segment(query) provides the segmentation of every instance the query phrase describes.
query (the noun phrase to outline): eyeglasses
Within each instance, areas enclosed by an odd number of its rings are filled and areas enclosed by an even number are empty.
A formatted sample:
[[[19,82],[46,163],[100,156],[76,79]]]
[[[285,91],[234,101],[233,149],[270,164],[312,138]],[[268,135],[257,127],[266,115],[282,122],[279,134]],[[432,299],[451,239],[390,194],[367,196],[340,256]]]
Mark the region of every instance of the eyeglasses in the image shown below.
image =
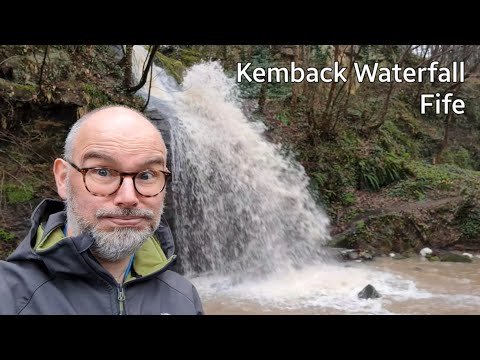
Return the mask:
[[[81,168],[66,159],[65,161],[82,174],[85,187],[92,195],[105,197],[116,193],[123,183],[124,177],[131,176],[136,191],[141,195],[147,197],[154,197],[161,193],[164,189],[166,185],[167,179],[172,173],[168,171],[158,170],[146,170],[134,173],[120,172],[116,170],[104,167]]]

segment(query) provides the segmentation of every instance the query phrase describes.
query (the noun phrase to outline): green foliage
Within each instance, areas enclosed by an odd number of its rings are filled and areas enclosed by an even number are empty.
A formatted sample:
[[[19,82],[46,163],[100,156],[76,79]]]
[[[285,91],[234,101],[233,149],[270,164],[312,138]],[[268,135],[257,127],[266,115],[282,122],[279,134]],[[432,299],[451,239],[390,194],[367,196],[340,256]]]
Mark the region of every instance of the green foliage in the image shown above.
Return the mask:
[[[193,65],[202,61],[203,57],[202,53],[198,51],[191,49],[180,49],[178,53],[178,58],[182,63],[183,64],[188,67]]]
[[[418,201],[424,200],[426,196],[426,192],[431,189],[428,183],[425,179],[409,179],[395,185],[389,189],[388,194],[393,197],[398,197],[404,199],[408,199],[412,198]]]
[[[413,177],[399,183],[391,186],[388,191],[389,195],[399,197],[406,199],[413,198],[418,200],[422,200],[428,191],[432,190],[439,191],[450,191],[454,190],[469,189],[468,191],[476,192],[480,191],[480,181],[479,172],[462,169],[456,166],[447,164],[433,165],[420,161],[409,161],[407,168]]]
[[[110,104],[111,102],[107,95],[102,90],[92,83],[85,83],[83,86],[84,98],[86,102],[89,109],[94,109],[106,105]]]
[[[346,192],[341,195],[340,200],[343,205],[348,206],[355,204],[356,200],[356,198],[354,194],[350,192]]]
[[[357,188],[356,161],[357,163],[356,153],[357,149],[360,145],[360,141],[354,131],[348,131],[343,133],[337,142],[327,142],[323,143],[317,147],[309,149],[301,153],[301,157],[305,160],[315,162],[317,165],[316,170],[311,174],[312,184],[313,188],[321,194],[322,202],[328,204],[339,201],[349,203],[354,200],[349,195],[344,196],[347,188]]]
[[[290,123],[290,118],[289,114],[287,110],[280,112],[275,115],[275,119],[276,119],[283,123],[283,124],[288,126]]]
[[[476,239],[480,239],[480,210],[475,200],[470,196],[457,210],[455,216],[455,220],[459,225],[463,236],[467,239],[471,240]]]
[[[364,220],[360,220],[355,223],[356,231],[361,231],[365,229],[366,225]]]
[[[380,148],[378,152],[368,158],[360,160],[358,164],[359,170],[359,189],[370,190],[377,190],[396,181],[406,177],[409,173],[405,160],[400,158],[391,152],[383,153]]]
[[[8,183],[3,186],[3,191],[6,197],[7,203],[19,203],[31,200],[33,198],[34,190],[31,185],[20,186],[15,184]]]
[[[480,235],[480,213],[476,211],[476,213],[465,219],[465,220],[461,225],[460,227],[462,231],[462,235],[463,235],[468,239],[478,239]]]
[[[310,61],[311,59],[312,64],[314,64],[318,66],[325,66],[329,60],[330,55],[331,51],[331,46],[329,45],[312,45],[310,46],[312,55]],[[331,66],[331,63],[327,65]]]
[[[251,76],[251,70],[255,68],[261,68],[282,67],[284,65],[274,59],[272,52],[267,46],[256,46],[253,51],[251,58],[247,60],[252,64],[247,71]],[[283,77],[281,82],[268,83],[266,89],[267,100],[277,101],[282,102],[291,96],[291,84],[286,82],[285,83]],[[262,83],[243,81],[238,84],[240,92],[240,96],[243,98],[258,98],[259,96]],[[228,71],[227,74],[232,77],[237,77],[237,72],[235,68],[235,71]]]
[[[468,150],[461,146],[452,147],[445,151],[442,155],[442,162],[445,163],[456,165],[464,169],[474,170],[475,163],[470,154]]]
[[[0,229],[0,242],[10,242],[14,239],[14,235],[7,231],[1,228]]]
[[[253,51],[251,59],[247,62],[251,62],[250,70],[251,69],[259,67],[265,68],[270,66],[274,66],[274,62],[273,57],[269,49],[265,46],[256,46]],[[243,81],[238,84],[240,92],[242,98],[258,98],[260,92],[261,84],[257,83],[253,81],[251,82]],[[235,69],[235,71],[227,72],[228,76],[236,77],[237,73]],[[267,86],[267,95],[269,90]]]
[[[411,135],[410,135],[404,131],[400,130],[396,123],[390,120],[385,122],[379,130],[379,136],[380,134],[379,143],[388,151],[403,154],[408,153],[412,157],[418,154],[418,143],[413,140]],[[411,122],[406,126],[414,126]],[[408,131],[413,131],[411,127]]]

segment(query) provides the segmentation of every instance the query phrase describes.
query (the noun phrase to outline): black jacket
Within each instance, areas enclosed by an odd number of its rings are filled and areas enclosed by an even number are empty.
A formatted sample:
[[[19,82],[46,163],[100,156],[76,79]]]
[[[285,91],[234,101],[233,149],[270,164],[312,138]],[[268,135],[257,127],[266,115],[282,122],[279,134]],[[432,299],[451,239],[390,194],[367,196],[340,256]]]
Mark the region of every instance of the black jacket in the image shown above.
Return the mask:
[[[93,241],[90,236],[64,237],[62,229],[65,219],[64,206],[62,202],[51,200],[44,200],[35,210],[31,218],[32,226],[26,237],[12,255],[5,261],[0,261],[0,314],[196,314],[202,314],[203,310],[200,298],[194,286],[182,276],[167,269],[175,258],[173,239],[168,225],[163,221],[155,233],[136,253],[131,273],[123,286],[118,285],[114,278],[98,263],[89,250]]]

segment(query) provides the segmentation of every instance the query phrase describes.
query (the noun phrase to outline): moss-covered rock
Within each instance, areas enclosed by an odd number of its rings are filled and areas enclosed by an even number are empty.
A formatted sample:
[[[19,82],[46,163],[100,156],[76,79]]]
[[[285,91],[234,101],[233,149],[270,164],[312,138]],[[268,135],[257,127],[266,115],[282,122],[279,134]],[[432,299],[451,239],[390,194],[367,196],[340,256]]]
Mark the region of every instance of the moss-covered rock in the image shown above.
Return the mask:
[[[157,64],[161,67],[170,75],[180,84],[183,80],[184,73],[185,71],[185,67],[182,62],[176,59],[166,56],[161,53],[156,53]]]
[[[38,86],[35,84],[30,84],[26,85],[24,84],[20,84],[7,80],[0,78],[0,96],[11,101],[19,101],[23,102],[36,100],[38,92]]]
[[[439,254],[438,257],[439,258],[441,262],[464,262],[468,263],[472,262],[472,259],[470,257],[453,253],[447,253],[445,254]]]

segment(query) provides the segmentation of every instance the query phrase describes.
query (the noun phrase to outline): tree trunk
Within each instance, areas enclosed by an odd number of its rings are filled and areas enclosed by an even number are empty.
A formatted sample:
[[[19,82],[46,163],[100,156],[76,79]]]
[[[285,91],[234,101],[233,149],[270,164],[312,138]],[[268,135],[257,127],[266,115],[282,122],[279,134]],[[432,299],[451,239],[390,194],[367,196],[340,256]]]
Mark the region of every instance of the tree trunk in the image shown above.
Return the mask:
[[[122,62],[123,62],[124,72],[124,87],[127,89],[131,87],[132,83],[132,61],[133,45],[126,45],[126,48],[125,55]]]
[[[324,131],[328,131],[330,127],[332,109],[333,105],[333,98],[337,84],[335,81],[331,81],[330,89],[325,107],[325,109],[322,115],[322,118],[320,126]],[[339,55],[339,46],[335,44],[334,49],[334,62],[338,61]]]
[[[294,83],[292,81],[291,88],[292,94],[291,98],[290,107],[290,112],[292,116],[293,117],[296,112],[298,101],[299,94],[300,90],[300,84]],[[300,64],[303,66],[301,66],[305,71],[305,68],[301,62],[300,57],[300,47],[298,44],[295,49],[294,61],[296,64]]]
[[[258,111],[263,114],[266,101],[267,93],[267,82],[263,82],[265,83],[262,83],[260,90],[258,102]]]
[[[440,160],[443,153],[448,146],[449,136],[449,131],[451,119],[452,119],[453,111],[451,111],[445,116],[444,123],[444,137],[440,148],[438,152],[434,157],[432,161],[433,164],[439,163]]]
[[[385,121],[386,115],[388,111],[392,94],[396,83],[393,80],[390,84],[389,89],[386,96],[382,110],[379,116],[379,121],[375,124],[369,127],[368,129],[369,131],[378,129],[382,126]],[[402,68],[405,57],[412,47],[411,45],[406,48],[402,54],[398,63],[398,64]]]
[[[43,79],[44,69],[46,62],[46,58],[48,53],[49,47],[49,45],[47,45],[45,49],[44,56],[42,61],[41,70],[40,68],[39,83],[39,87],[40,93],[42,90],[42,83]]]

